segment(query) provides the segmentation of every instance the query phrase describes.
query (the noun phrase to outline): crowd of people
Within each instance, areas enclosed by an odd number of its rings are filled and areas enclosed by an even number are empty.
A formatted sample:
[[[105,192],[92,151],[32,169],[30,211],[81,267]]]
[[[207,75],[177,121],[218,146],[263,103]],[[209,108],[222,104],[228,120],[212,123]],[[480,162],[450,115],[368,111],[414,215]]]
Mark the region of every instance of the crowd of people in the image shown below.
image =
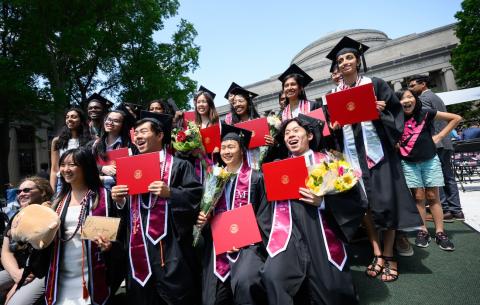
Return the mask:
[[[349,269],[347,243],[355,241],[364,230],[371,246],[371,263],[365,267],[365,276],[392,283],[400,277],[396,255],[413,255],[413,248],[406,237],[408,232],[416,231],[415,246],[427,247],[432,239],[425,223],[433,219],[435,243],[443,250],[452,252],[455,248],[444,229],[443,220],[464,218],[450,161],[453,151],[450,134],[461,120],[460,116],[447,112],[444,104],[428,87],[428,78],[422,75],[412,76],[407,87],[395,93],[383,79],[363,75],[367,70],[364,54],[369,47],[345,36],[326,57],[332,61],[332,80],[337,85],[331,92],[341,92],[361,85],[373,84],[379,119],[341,126],[330,118],[326,100],[310,101],[304,90],[314,79],[294,64],[278,77],[283,89],[278,94],[280,111],[269,113],[283,122],[277,135],[265,135],[265,147],[249,149],[252,132],[232,125],[261,117],[252,101],[258,95],[233,82],[225,95],[230,104],[230,111],[222,121],[215,108],[215,94],[202,86],[194,96],[194,122],[201,129],[219,124],[221,128],[221,145],[205,156],[209,164],[220,164],[231,175],[212,214],[201,213],[200,206],[205,180],[205,171],[198,157],[175,151],[170,143],[172,128],[185,128],[184,114],[172,100],[153,99],[144,112],[139,105],[124,103],[111,110],[111,102],[96,93],[86,101],[87,115],[81,108],[70,108],[65,115],[65,124],[51,143],[51,167],[49,179],[34,177],[25,178],[18,187],[17,196],[21,208],[31,204],[45,204],[55,210],[61,219],[61,227],[54,241],[41,255],[47,268],[43,277],[26,268],[32,249],[11,239],[9,223],[7,227],[1,252],[0,286],[7,304],[108,304],[124,280],[129,304],[355,304],[359,301]],[[298,189],[301,198],[269,202],[258,157],[260,151],[265,152],[265,162],[303,156],[309,165],[320,164],[334,151],[342,153],[346,161],[361,173],[358,183],[348,191],[321,197],[305,186]],[[223,254],[216,254],[210,224],[213,216],[252,204],[262,241],[240,249],[234,248]],[[117,184],[117,165],[104,163],[108,152],[127,147],[133,156],[159,151],[161,165],[160,179],[151,183],[145,193],[129,196],[129,185]],[[80,234],[87,215],[118,217],[122,220],[115,242],[100,234],[93,240],[81,239]],[[200,245],[193,247],[193,226],[203,227]],[[324,109],[325,121],[310,118],[308,114],[317,109]],[[330,135],[322,133],[326,124]]]

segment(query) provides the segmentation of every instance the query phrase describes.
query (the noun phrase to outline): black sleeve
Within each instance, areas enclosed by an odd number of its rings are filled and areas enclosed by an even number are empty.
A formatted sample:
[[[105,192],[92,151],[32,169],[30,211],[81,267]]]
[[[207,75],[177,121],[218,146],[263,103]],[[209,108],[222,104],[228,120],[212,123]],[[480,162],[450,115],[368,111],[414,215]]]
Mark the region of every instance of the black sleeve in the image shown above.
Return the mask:
[[[385,109],[380,114],[380,120],[384,128],[389,141],[392,147],[398,142],[403,132],[404,124],[404,113],[401,105],[399,101],[395,95],[393,91],[384,80],[377,78],[372,78],[372,82],[374,86],[375,93],[377,101],[385,101],[386,105]]]
[[[172,174],[170,186],[170,205],[173,212],[180,211],[193,211],[198,212],[199,205],[203,190],[202,186],[196,177],[193,165],[186,161],[174,157],[174,163],[172,167]]]

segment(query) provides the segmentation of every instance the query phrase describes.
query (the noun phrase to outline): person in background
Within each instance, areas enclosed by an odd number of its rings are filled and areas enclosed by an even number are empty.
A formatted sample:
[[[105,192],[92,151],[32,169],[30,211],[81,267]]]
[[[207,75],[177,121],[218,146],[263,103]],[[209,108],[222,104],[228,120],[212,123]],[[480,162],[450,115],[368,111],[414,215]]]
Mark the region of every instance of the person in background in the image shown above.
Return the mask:
[[[43,163],[40,164],[40,170],[37,174],[37,176],[38,176],[45,179],[49,180],[48,163],[43,162]]]
[[[151,101],[150,101],[147,108],[149,112],[164,113],[165,113],[167,107],[165,102],[161,99],[156,99]]]
[[[0,294],[4,294],[8,291],[6,304],[13,305],[32,305],[44,295],[44,279],[35,278],[32,274],[28,276],[23,286],[16,292],[17,285],[23,274],[23,269],[25,266],[30,252],[26,245],[21,245],[11,240],[10,229],[12,224],[11,220],[6,229],[6,233],[3,238],[3,243],[1,251],[1,262],[4,270],[0,271]],[[17,199],[20,204],[20,210],[31,204],[39,204],[51,200],[53,192],[48,180],[37,176],[31,176],[22,180],[17,190]]]
[[[296,118],[300,114],[306,114],[321,107],[321,103],[314,101],[308,101],[304,88],[314,80],[304,71],[293,63],[289,68],[282,73],[278,78],[282,84],[282,90],[286,97],[286,105],[282,112],[282,122],[292,118]]]
[[[462,140],[468,140],[479,139],[480,137],[480,125],[478,121],[473,121],[475,122],[472,122],[471,126],[463,130],[462,135]]]
[[[87,113],[89,121],[89,127],[90,133],[92,138],[97,138],[101,136],[104,118],[109,109],[112,105],[112,102],[105,98],[100,95],[101,94],[94,93],[86,100],[87,106]]]
[[[342,80],[342,75],[339,70],[338,64],[336,62],[332,62],[331,69],[330,68],[331,78],[332,82],[337,86],[339,85],[341,78]]]
[[[227,91],[225,94],[224,98],[227,99],[231,107],[233,107],[234,95],[234,94],[230,92],[235,88],[240,87],[242,87],[234,82],[232,82]],[[230,112],[226,114],[225,118],[225,122],[228,124],[232,124],[232,112]]]
[[[399,143],[399,150],[402,161],[402,167],[408,186],[411,190],[416,200],[418,209],[423,221],[423,225],[417,236],[415,243],[418,247],[428,247],[431,238],[425,226],[426,217],[425,200],[428,202],[435,225],[435,241],[442,250],[449,251],[453,251],[455,247],[444,232],[443,219],[443,213],[438,192],[438,188],[444,185],[440,162],[436,152],[435,144],[444,138],[449,136],[450,132],[457,126],[461,119],[458,115],[426,108],[422,108],[422,104],[415,94],[408,90],[396,91],[396,95],[403,107],[405,118],[405,125],[403,133]],[[441,120],[447,122],[447,125],[435,135],[432,135],[432,129],[434,120]]]
[[[218,123],[219,121],[219,117],[214,103],[214,99],[216,94],[204,87],[200,85],[199,91],[195,95],[194,99],[195,119],[195,123],[201,128],[205,128]]]
[[[440,198],[442,205],[445,222],[451,222],[455,219],[460,220],[464,220],[464,216],[461,205],[459,193],[451,163],[451,158],[453,154],[453,146],[450,137],[445,137],[440,141],[435,143],[437,148],[437,154],[441,163],[445,186],[439,188]],[[415,75],[409,78],[409,82],[408,89],[413,93],[417,95],[421,101],[424,108],[436,110],[442,112],[447,112],[446,106],[438,96],[429,89],[428,84],[429,80],[428,76],[422,75]],[[434,122],[432,135],[436,135],[448,124],[442,120],[437,120]]]
[[[98,163],[100,159],[106,162],[107,158],[107,152],[121,148],[130,148],[131,144],[129,130],[130,129],[126,121],[126,114],[120,110],[115,110],[107,113],[104,123],[104,131],[101,137],[95,141],[92,148],[93,154]],[[105,188],[110,189],[115,183],[116,169],[116,165],[112,164],[113,165],[99,165],[100,178]]]
[[[59,171],[58,162],[64,152],[67,150],[83,146],[85,146],[91,139],[87,123],[87,119],[83,111],[78,108],[72,108],[67,111],[65,117],[65,125],[60,130],[59,135],[52,140],[51,147],[51,157],[50,184],[55,193],[59,188],[59,184],[57,187],[57,181],[60,181],[59,176]]]

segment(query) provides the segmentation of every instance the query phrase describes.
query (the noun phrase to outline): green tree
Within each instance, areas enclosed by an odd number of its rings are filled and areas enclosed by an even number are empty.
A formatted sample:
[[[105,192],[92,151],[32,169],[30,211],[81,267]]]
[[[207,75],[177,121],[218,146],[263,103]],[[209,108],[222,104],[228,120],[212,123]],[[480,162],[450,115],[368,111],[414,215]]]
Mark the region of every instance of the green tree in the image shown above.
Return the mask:
[[[455,69],[456,80],[459,85],[465,87],[471,87],[480,86],[480,16],[480,0],[464,0],[462,3],[462,10],[456,13],[455,17],[458,21],[455,31],[457,36],[460,41],[459,45],[452,51],[452,59],[451,61]]]

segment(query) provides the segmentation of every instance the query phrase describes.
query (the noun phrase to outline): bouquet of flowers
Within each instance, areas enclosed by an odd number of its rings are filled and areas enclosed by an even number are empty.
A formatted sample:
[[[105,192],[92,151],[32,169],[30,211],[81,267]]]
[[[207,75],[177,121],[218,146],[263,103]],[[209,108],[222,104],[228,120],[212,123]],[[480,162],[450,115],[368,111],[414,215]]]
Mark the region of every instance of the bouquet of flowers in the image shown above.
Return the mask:
[[[174,149],[181,152],[190,152],[199,149],[203,149],[199,127],[193,122],[188,122],[187,126],[188,127],[184,130],[180,128],[175,128],[172,132],[172,144]]]
[[[255,169],[260,170],[261,166],[270,148],[269,146],[260,146],[256,152],[252,152],[252,164],[253,162],[252,168]],[[280,129],[282,122],[280,118],[278,116],[274,115],[271,115],[267,116],[267,121],[269,128],[270,136],[275,137]]]
[[[201,200],[200,207],[200,211],[208,216],[212,212],[216,205],[224,189],[227,182],[234,174],[230,173],[220,166],[216,165],[211,168],[207,175],[204,188],[204,192]],[[200,226],[195,225],[193,229],[193,238],[194,236],[193,246],[196,246],[199,240],[203,226],[199,227]]]
[[[354,187],[361,176],[361,172],[353,169],[349,163],[343,158],[338,158],[327,152],[327,157],[319,164],[315,164],[309,168],[309,176],[306,181],[306,185],[316,196],[323,196],[329,194],[334,194],[347,191]]]

